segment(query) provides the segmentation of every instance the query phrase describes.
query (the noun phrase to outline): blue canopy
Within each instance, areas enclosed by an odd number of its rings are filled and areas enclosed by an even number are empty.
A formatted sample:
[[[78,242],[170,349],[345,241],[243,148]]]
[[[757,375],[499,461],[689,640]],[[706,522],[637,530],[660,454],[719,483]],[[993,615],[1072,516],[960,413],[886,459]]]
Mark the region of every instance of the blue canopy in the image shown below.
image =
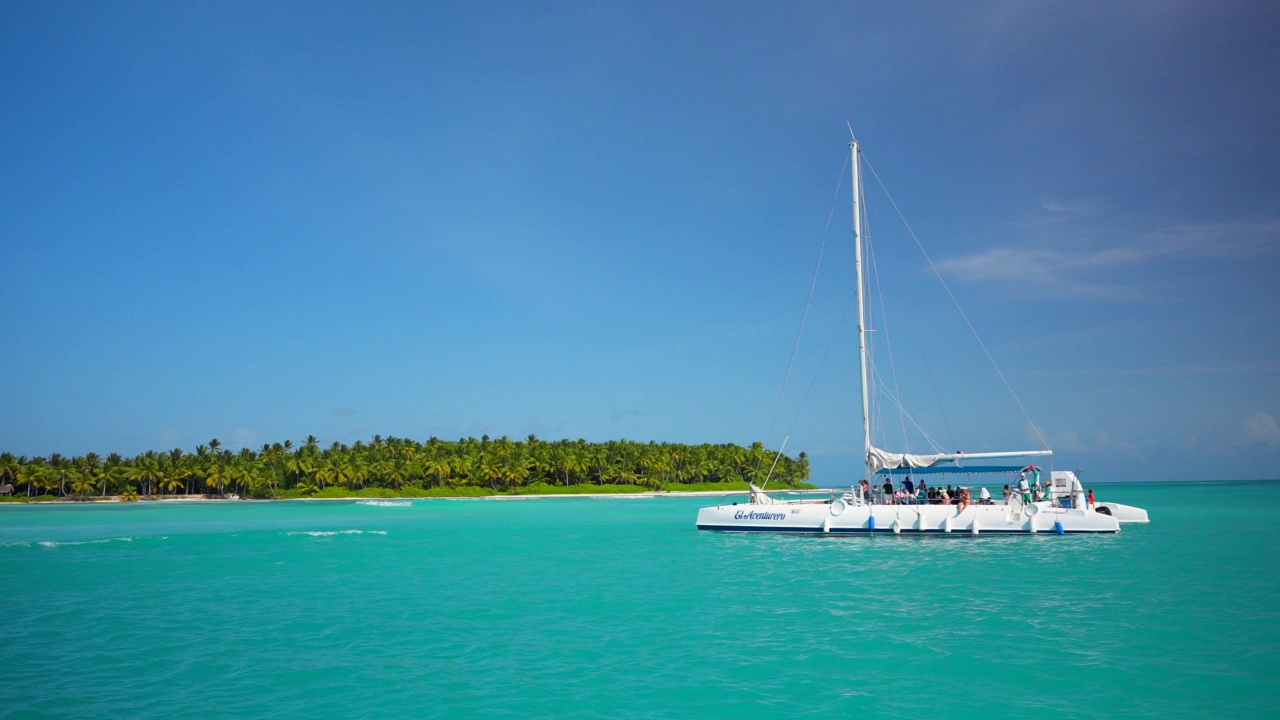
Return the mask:
[[[1024,469],[1026,465],[988,466],[960,466],[949,465],[945,466],[938,466],[918,468],[907,468],[881,469],[875,474],[900,476],[913,475],[990,473],[1015,473]]]

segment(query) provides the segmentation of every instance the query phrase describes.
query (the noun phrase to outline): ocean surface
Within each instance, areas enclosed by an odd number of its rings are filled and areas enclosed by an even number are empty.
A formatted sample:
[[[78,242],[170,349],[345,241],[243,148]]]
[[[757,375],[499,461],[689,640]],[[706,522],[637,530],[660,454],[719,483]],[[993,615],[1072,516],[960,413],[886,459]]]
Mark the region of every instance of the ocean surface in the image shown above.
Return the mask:
[[[0,506],[0,718],[821,718],[858,716],[920,718],[1259,718],[1280,716],[1280,482],[1096,485],[1098,497],[1148,508],[1153,522],[1112,536],[948,537],[797,537],[696,532],[695,512],[708,498],[587,499]]]

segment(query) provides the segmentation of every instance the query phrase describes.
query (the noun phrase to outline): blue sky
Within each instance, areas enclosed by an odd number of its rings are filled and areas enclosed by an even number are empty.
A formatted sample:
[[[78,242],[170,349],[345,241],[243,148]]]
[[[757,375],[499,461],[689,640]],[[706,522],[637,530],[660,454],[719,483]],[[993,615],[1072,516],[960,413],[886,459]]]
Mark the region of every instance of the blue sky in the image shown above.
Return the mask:
[[[873,164],[1064,467],[1083,467],[1096,480],[1280,477],[1280,135],[1280,12],[1262,3],[989,3],[476,4],[374,3],[9,3],[0,21],[0,321],[6,345],[0,369],[0,448],[28,455],[190,448],[215,436],[231,447],[317,435],[322,441],[464,435],[747,443],[790,434],[788,452],[811,452],[818,482],[842,482],[856,472],[859,436],[852,326],[836,331],[851,290],[848,204],[837,209],[813,307],[781,413],[773,414],[853,124]],[[873,183],[867,199],[900,395],[914,417],[941,444],[963,450],[1036,447],[1035,436]],[[886,446],[926,450],[895,413],[884,416]]]

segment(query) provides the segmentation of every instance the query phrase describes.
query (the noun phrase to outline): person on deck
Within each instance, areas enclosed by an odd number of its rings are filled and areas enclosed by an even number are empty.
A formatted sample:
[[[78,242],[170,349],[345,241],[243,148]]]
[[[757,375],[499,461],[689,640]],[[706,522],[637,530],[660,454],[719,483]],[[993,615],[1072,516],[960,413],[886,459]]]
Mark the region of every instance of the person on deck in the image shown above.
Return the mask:
[[[1096,499],[1093,490],[1089,488],[1088,495],[1088,499],[1087,497],[1089,507],[1096,507]]]
[[[915,494],[915,488],[911,478],[908,474],[903,483],[903,489],[905,492],[909,505],[914,500]]]
[[[1003,499],[1005,504],[1007,505],[1012,494],[1011,487],[1007,483],[1003,488]]]
[[[950,487],[948,484],[947,489],[940,490],[938,494],[938,498],[939,504],[946,505],[951,505],[951,497],[949,491]]]
[[[959,487],[957,492],[958,494],[957,515],[961,514],[971,505],[971,497],[970,492],[967,488]]]
[[[980,491],[980,504],[987,505],[992,505],[991,497],[990,493],[986,487],[982,487]]]
[[[1032,501],[1032,497],[1030,487],[1027,480],[1026,472],[1020,473],[1019,486],[1019,491],[1022,495],[1024,503],[1030,504]]]
[[[891,476],[886,479],[883,488],[884,496],[886,500],[886,504],[892,504],[894,496],[894,488]]]

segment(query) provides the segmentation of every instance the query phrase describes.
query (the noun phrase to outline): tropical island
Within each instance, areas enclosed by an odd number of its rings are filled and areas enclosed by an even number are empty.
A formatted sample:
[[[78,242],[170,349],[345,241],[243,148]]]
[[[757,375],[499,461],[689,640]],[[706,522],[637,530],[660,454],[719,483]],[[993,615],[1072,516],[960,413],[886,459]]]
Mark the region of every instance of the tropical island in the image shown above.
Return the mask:
[[[543,441],[532,434],[522,441],[486,436],[447,441],[432,437],[425,442],[375,435],[369,442],[339,443],[322,449],[313,435],[297,446],[290,441],[231,451],[214,439],[190,452],[177,448],[166,452],[148,451],[127,459],[116,453],[68,457],[58,454],[33,458],[0,452],[0,501],[130,501],[187,498],[222,499],[231,495],[256,499],[430,497],[475,497],[498,495],[640,493],[747,490],[748,482],[788,488],[811,488],[809,458],[802,451],[795,459],[766,450],[764,445],[649,443],[621,440],[593,443],[582,440]]]

